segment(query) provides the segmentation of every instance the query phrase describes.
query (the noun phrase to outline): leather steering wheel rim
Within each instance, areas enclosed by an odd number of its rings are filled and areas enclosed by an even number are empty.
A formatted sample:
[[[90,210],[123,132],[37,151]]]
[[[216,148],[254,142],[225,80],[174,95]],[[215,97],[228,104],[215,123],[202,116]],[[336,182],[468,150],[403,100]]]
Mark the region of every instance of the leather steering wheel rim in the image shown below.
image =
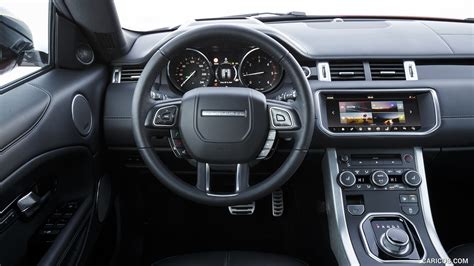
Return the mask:
[[[223,25],[208,25],[190,29],[173,38],[155,52],[146,65],[135,88],[132,105],[132,129],[137,148],[144,162],[153,175],[166,187],[175,193],[185,198],[198,203],[214,206],[228,206],[248,203],[265,196],[282,186],[296,171],[303,161],[311,143],[314,127],[314,105],[313,94],[309,84],[300,66],[294,57],[279,42],[259,31],[247,27],[225,24]],[[280,63],[292,82],[293,87],[297,93],[295,104],[301,124],[295,135],[293,147],[286,159],[278,169],[269,177],[262,181],[235,195],[223,197],[212,195],[200,190],[177,177],[160,159],[156,153],[144,125],[147,114],[154,102],[148,95],[158,75],[174,54],[200,41],[223,36],[230,38],[246,41],[260,48]]]

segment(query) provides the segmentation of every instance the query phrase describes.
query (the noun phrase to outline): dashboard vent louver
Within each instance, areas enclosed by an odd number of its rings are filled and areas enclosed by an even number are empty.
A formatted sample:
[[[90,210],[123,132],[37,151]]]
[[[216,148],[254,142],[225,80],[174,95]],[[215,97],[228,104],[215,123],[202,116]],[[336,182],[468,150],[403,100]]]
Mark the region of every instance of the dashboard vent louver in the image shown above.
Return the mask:
[[[331,78],[332,81],[348,81],[361,80],[365,80],[365,75],[363,62],[331,62],[329,63]]]
[[[370,68],[371,72],[372,80],[406,80],[406,77],[404,63],[403,61],[394,61],[390,62],[376,62],[370,63]]]
[[[143,70],[143,67],[141,66],[123,66],[121,70],[120,78],[120,82],[137,82]]]

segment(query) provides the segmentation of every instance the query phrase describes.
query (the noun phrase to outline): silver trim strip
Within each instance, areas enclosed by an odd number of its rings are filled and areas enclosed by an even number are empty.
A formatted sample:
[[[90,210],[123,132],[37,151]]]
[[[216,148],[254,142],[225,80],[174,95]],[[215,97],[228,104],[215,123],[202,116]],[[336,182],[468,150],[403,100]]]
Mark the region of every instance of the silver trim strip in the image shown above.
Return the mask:
[[[424,259],[427,257],[427,253],[424,244],[416,227],[408,218],[400,213],[368,213],[360,223],[359,226],[359,232],[362,238],[364,246],[368,255],[373,259],[381,263],[423,263]],[[367,242],[362,226],[365,221],[371,217],[401,217],[414,228],[417,235],[420,240],[424,253],[423,257],[419,260],[385,260],[381,259],[373,254],[370,249]]]
[[[339,170],[337,162],[337,156],[336,149],[332,148],[328,148],[324,157],[322,166],[323,170],[324,185],[327,211],[330,241],[331,247],[339,265],[345,265],[358,266],[360,265],[354,250],[348,231],[344,210],[345,210],[343,200],[342,191],[337,182],[337,177]]]
[[[442,259],[446,259],[448,262],[449,257],[443,247],[437,234],[434,224],[432,216],[427,185],[427,181],[424,164],[423,157],[423,153],[421,147],[415,147],[414,151],[415,163],[417,170],[421,177],[422,181],[419,188],[420,202],[421,208],[423,215],[424,220],[427,231],[433,245],[438,254]],[[449,263],[448,263],[445,265],[454,265]]]
[[[349,89],[351,90],[343,89],[324,89],[316,91],[315,96],[317,119],[317,124],[318,128],[326,134],[330,136],[344,136],[348,137],[357,136],[422,136],[430,134],[437,130],[441,125],[441,119],[440,106],[436,91],[430,88],[413,88],[411,89]],[[433,99],[435,116],[435,125],[429,129],[424,131],[414,132],[368,132],[360,133],[356,132],[352,133],[345,133],[331,132],[323,123],[322,118],[321,101],[320,94],[325,92],[334,93],[348,93],[371,92],[429,92]]]

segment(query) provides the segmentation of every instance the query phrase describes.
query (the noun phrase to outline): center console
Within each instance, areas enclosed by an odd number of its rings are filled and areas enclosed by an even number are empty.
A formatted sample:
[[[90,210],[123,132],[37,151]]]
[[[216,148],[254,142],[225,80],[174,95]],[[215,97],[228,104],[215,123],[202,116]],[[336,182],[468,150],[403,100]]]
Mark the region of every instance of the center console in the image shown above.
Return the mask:
[[[331,245],[340,265],[412,265],[416,263],[425,263],[429,265],[431,261],[448,258],[438,238],[433,224],[426,183],[422,152],[420,148],[395,148],[391,149],[327,149],[323,164],[323,168],[331,241]]]
[[[332,249],[340,265],[412,265],[421,263],[437,265],[441,262],[449,264],[448,257],[440,242],[433,224],[421,148],[367,148],[372,146],[371,140],[388,140],[382,147],[389,147],[390,139],[428,135],[440,127],[440,111],[436,92],[429,88],[377,89],[321,89],[316,92],[317,122],[318,129],[331,138],[358,141],[354,147],[366,146],[356,150],[349,142],[346,148],[327,148],[323,163],[323,169],[331,243]]]

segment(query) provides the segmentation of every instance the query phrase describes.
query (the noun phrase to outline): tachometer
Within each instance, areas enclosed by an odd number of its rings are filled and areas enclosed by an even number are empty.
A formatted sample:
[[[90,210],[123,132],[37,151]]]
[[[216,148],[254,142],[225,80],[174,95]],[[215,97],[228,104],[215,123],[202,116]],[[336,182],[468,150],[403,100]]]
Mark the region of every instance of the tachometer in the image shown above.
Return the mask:
[[[168,77],[175,87],[184,92],[199,87],[204,87],[208,86],[211,78],[211,66],[209,61],[205,55],[199,51],[194,49],[188,48],[185,52],[171,60],[168,65]]]
[[[240,64],[239,69],[239,77],[243,85],[260,91],[268,91],[274,88],[278,85],[281,80],[283,76],[282,69],[279,63],[258,48],[254,48],[247,53],[243,58]]]

